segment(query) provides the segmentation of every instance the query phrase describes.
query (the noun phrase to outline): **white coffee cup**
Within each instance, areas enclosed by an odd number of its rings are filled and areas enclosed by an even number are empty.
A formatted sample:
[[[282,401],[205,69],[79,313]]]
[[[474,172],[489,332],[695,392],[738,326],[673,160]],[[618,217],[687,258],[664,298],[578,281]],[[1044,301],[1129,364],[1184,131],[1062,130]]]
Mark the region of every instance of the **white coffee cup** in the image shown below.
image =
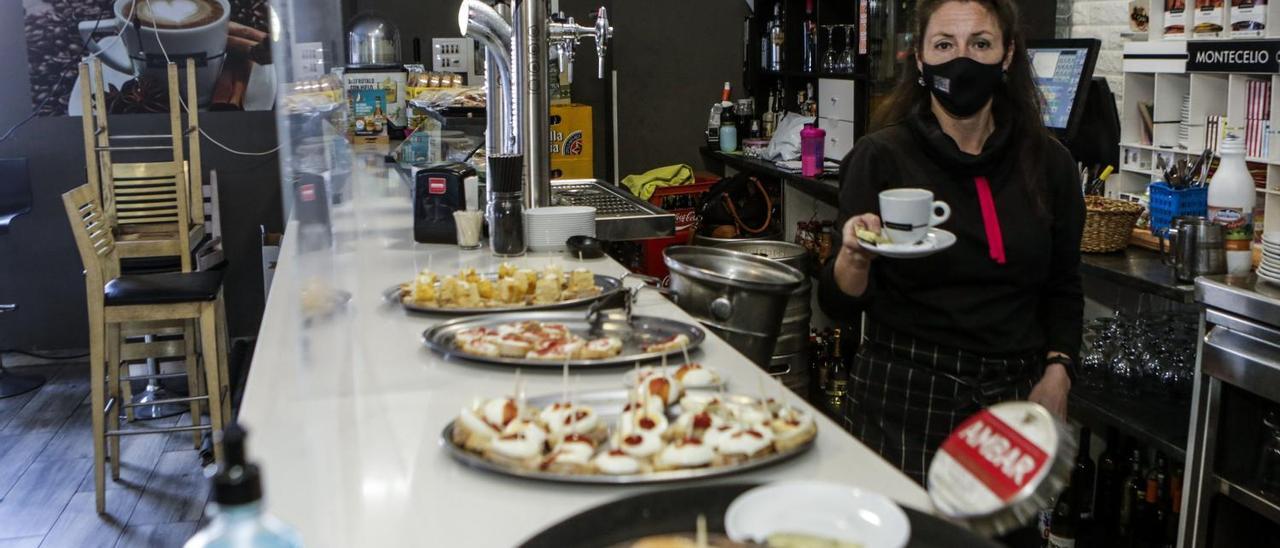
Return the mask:
[[[932,191],[915,188],[901,188],[883,191],[879,194],[880,216],[883,230],[893,243],[910,244],[919,242],[925,238],[930,227],[936,226],[948,220],[951,212],[948,204],[941,201],[935,201]]]
[[[115,0],[113,7],[114,18],[97,21],[84,21],[77,24],[82,40],[87,42],[89,51],[95,53],[105,64],[118,71],[135,77],[147,74],[159,79],[159,83],[167,86],[166,57],[178,65],[180,75],[184,74],[186,59],[191,58],[195,60],[198,99],[201,104],[208,104],[214,83],[221,70],[225,56],[230,10],[229,0]],[[128,20],[124,10],[132,3],[139,9],[149,4],[149,10],[158,13],[172,13],[178,18],[193,6],[206,2],[216,3],[222,7],[221,15],[214,20],[184,28],[157,27],[141,19]],[[123,50],[116,45],[116,34],[124,44]],[[180,80],[185,93],[185,78],[180,76]],[[101,38],[91,40],[95,34]]]

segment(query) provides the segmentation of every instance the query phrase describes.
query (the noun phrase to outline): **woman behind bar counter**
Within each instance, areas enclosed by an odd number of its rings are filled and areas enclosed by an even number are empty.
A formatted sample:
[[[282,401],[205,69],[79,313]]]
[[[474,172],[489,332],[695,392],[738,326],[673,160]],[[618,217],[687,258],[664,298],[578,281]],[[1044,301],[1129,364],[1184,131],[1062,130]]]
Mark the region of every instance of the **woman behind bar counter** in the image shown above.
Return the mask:
[[[1049,134],[1041,122],[1040,102],[1012,0],[919,0],[916,11],[914,63],[907,63],[905,77],[873,121],[879,130],[860,140],[843,165],[840,205],[842,245],[823,273],[821,287],[823,307],[831,316],[852,321],[865,311],[864,338],[855,357],[846,398],[846,428],[921,484],[935,450],[960,421],[982,408],[1004,400],[1031,399],[1064,416],[1082,329],[1083,299],[1078,267],[1084,208],[1073,159]],[[955,246],[923,259],[877,258],[860,247],[854,229],[880,230],[878,192],[895,187],[925,187],[951,206],[952,216],[942,227],[958,235]]]

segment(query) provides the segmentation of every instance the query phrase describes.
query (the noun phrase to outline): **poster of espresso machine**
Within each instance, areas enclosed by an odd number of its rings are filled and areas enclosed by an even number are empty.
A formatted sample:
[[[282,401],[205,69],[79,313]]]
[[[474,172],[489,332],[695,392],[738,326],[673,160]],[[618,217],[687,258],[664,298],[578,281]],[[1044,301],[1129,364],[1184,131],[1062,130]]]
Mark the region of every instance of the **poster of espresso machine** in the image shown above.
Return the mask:
[[[269,110],[274,106],[275,82],[270,45],[268,0],[23,0],[25,29],[33,103],[38,116],[81,115],[81,90],[91,84],[79,79],[79,64],[95,57],[101,61],[106,106],[111,114],[163,112],[168,110],[168,85],[164,70],[169,61],[177,64],[183,76],[188,58],[194,61],[200,110]],[[180,76],[182,88],[185,103],[185,77]]]

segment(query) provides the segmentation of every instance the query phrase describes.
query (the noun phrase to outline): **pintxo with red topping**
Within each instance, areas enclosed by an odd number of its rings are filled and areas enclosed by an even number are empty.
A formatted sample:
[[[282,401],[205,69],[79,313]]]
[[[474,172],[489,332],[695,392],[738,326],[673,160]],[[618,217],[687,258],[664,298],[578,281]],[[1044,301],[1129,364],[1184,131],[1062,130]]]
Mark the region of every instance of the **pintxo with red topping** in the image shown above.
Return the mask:
[[[637,390],[575,394],[568,391],[559,397],[535,398],[530,405],[509,397],[486,401],[464,410],[452,425],[451,445],[498,466],[488,468],[526,477],[602,483],[630,483],[715,475],[770,463],[807,449],[817,432],[811,416],[784,405],[739,395],[705,393],[688,395],[666,406],[660,396]],[[670,389],[679,382],[669,377],[655,377],[653,387]],[[599,475],[602,480],[586,480]]]

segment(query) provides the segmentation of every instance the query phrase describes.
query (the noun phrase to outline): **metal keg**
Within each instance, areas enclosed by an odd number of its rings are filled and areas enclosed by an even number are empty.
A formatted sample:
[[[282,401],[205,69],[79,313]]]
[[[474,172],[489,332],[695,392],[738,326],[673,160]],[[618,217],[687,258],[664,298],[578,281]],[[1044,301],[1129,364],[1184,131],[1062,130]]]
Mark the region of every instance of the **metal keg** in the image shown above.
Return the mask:
[[[806,280],[803,273],[785,264],[749,254],[724,249],[693,246],[670,246],[664,252],[664,261],[671,274],[670,285],[675,303],[703,323],[737,350],[762,367],[769,366],[790,295]]]
[[[806,275],[803,281],[789,297],[777,339],[775,343],[768,371],[794,391],[803,395],[808,390],[809,376],[807,346],[811,315],[811,281]],[[733,250],[773,260],[805,272],[807,268],[808,254],[805,248],[796,244],[778,241],[737,241],[718,244],[717,248]]]

